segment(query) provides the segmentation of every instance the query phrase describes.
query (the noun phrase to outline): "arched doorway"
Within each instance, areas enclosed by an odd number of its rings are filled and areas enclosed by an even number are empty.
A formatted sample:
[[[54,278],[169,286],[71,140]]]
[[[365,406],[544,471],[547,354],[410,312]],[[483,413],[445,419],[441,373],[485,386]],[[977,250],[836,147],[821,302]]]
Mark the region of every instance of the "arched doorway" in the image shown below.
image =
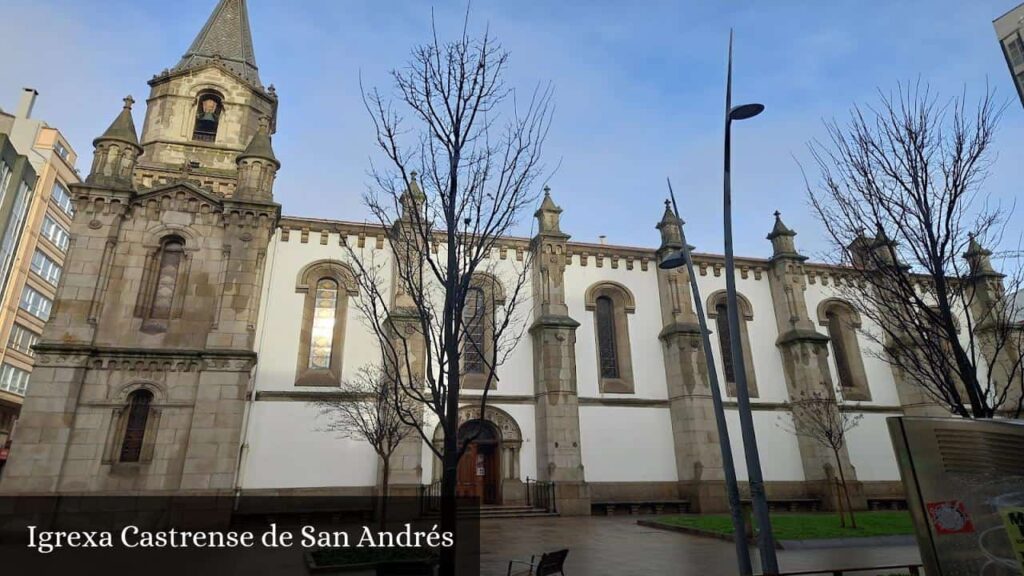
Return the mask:
[[[493,424],[484,420],[474,419],[466,422],[460,426],[458,433],[459,447],[463,446],[468,442],[465,452],[459,462],[457,476],[457,496],[462,497],[479,497],[482,504],[498,504],[501,500],[500,434]]]

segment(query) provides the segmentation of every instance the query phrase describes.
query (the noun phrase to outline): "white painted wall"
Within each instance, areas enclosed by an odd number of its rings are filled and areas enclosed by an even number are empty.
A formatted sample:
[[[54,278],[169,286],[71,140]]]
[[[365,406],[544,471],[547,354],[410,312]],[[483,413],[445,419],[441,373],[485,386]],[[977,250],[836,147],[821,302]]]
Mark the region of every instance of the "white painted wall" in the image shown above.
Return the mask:
[[[315,406],[309,403],[291,401],[253,402],[242,486],[248,489],[358,486],[372,486],[376,484],[378,457],[368,443],[341,438],[334,433],[321,430],[326,421],[319,418]]]
[[[753,313],[753,320],[747,323],[747,327],[759,397],[750,399],[753,403],[764,402],[782,402],[788,400],[788,396],[780,352],[775,345],[778,335],[778,331],[767,272],[763,273],[760,280],[756,279],[754,272],[750,271],[745,280],[738,271],[736,280],[737,292],[747,298],[751,305]],[[698,283],[705,308],[709,297],[714,293],[725,288],[724,269],[721,276],[714,276],[712,269],[708,267],[706,276],[701,276],[698,269]],[[708,318],[708,325],[712,333],[712,349],[719,377],[723,398],[727,398],[722,356],[714,319]]]
[[[847,447],[851,464],[855,467],[858,480],[867,481],[900,480],[899,470],[886,423],[886,418],[897,414],[865,413],[858,425],[847,433]]]
[[[603,258],[603,267],[597,268],[595,256],[590,256],[586,267],[580,265],[580,256],[575,255],[565,272],[566,301],[570,316],[581,324],[576,333],[576,358],[578,393],[580,397],[622,397],[654,399],[667,399],[667,389],[662,344],[658,338],[662,324],[655,262],[649,263],[648,270],[643,272],[639,261],[635,262],[633,270],[627,270],[625,261],[620,259],[618,268],[612,268],[610,258]],[[585,309],[585,295],[589,287],[601,281],[612,281],[623,285],[631,291],[636,303],[635,313],[627,314],[635,394],[602,394],[599,387],[597,346],[594,313]]]
[[[660,340],[661,317],[655,263],[643,271],[638,260],[630,271],[622,260],[616,269],[606,257],[599,269],[593,255],[584,267],[576,255],[566,270],[566,299],[570,316],[580,322],[576,341],[578,390],[581,398],[667,399],[663,351]],[[243,482],[244,488],[283,488],[375,485],[378,459],[369,446],[319,430],[314,406],[296,401],[259,401],[251,404]],[[280,242],[279,233],[270,244],[256,341],[260,358],[255,377],[257,391],[293,391],[304,295],[295,292],[298,273],[309,263],[323,259],[347,260],[348,254],[334,233],[321,245],[319,233],[310,233],[308,243],[300,243],[301,233],[293,231],[288,242]],[[585,406],[580,408],[583,459],[587,481],[673,481],[677,478],[669,409],[665,407]],[[627,315],[636,394],[600,394],[593,312],[585,310],[584,297],[588,287],[605,279],[627,286],[636,301],[636,313]],[[757,280],[752,270],[746,279],[737,277],[738,290],[752,303],[754,318],[748,327],[760,396],[755,404],[788,401],[780,354],[775,346],[777,330],[767,273]],[[519,423],[523,436],[520,465],[521,478],[536,478],[538,468],[534,406],[521,400],[534,394],[532,341],[526,332],[500,373],[493,404],[509,413]],[[804,479],[796,438],[789,431],[788,414],[773,409],[753,412],[766,481],[798,481]],[[861,480],[894,480],[899,478],[882,413],[866,413],[859,427],[850,433],[849,452]],[[344,342],[344,377],[350,377],[363,363],[378,359],[376,338],[350,303]],[[874,406],[899,406],[889,365],[866,354],[872,343],[860,338]],[[736,410],[727,410],[738,476],[747,479]],[[512,279],[521,265],[510,250],[507,261],[495,255],[487,264],[498,278]],[[833,294],[832,287],[808,284],[807,304],[815,324],[817,303]],[[704,300],[726,284],[709,266],[706,276],[697,276]],[[426,445],[423,450],[423,481],[429,483],[435,458]],[[526,285],[521,310],[527,324],[532,320],[531,289]],[[385,280],[390,272],[389,256],[381,250],[374,255]],[[713,335],[713,352],[719,372],[723,375],[717,340]],[[367,237],[367,250],[373,250],[376,241]],[[502,397],[517,396],[517,402],[501,402]]]
[[[677,481],[677,474],[670,416],[670,411],[666,408],[590,406],[580,406],[580,415],[582,460],[585,468],[586,480],[594,482],[623,481]]]
[[[792,421],[788,413],[774,410],[759,410],[752,413],[759,451],[763,478],[767,481],[801,481],[805,479],[796,436],[791,433]],[[740,480],[748,480],[748,475],[744,453],[738,412],[734,410],[726,410],[726,416],[737,477]]]
[[[320,233],[310,233],[308,243],[301,243],[299,231],[292,231],[288,242],[281,242],[279,230],[269,247],[268,270],[264,277],[264,296],[261,303],[260,323],[256,338],[256,351],[260,353],[256,379],[256,390],[318,390],[322,387],[295,387],[302,317],[305,294],[296,292],[297,277],[306,265],[321,260],[331,259],[341,262],[348,262],[350,258],[346,248],[339,245],[339,234],[330,234],[326,245],[320,245]],[[373,362],[380,362],[380,354],[376,338],[350,296],[343,342],[343,379],[352,378],[360,367]],[[390,272],[389,259],[386,250],[375,250],[375,240],[367,237],[363,263],[369,263],[371,252],[374,263],[380,265],[382,282],[388,282]],[[348,239],[354,247],[357,240],[353,237]]]
[[[872,400],[861,404],[876,406],[899,406],[899,400],[892,371],[890,365],[878,357],[879,347],[868,338],[858,332],[858,341]],[[828,335],[827,328],[818,323],[817,309],[821,302],[827,299],[840,297],[833,285],[824,286],[819,278],[814,285],[808,283],[805,295],[808,309],[811,319],[820,334]],[[862,313],[863,328],[873,333],[880,333],[880,328]],[[830,344],[829,365],[834,383],[838,381],[838,374],[835,363],[834,353]]]

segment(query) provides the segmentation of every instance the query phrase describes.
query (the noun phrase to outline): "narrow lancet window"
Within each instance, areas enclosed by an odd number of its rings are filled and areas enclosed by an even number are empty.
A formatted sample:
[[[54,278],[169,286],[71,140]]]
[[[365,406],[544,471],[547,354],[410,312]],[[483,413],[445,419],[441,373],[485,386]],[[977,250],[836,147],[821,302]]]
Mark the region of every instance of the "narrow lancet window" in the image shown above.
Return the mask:
[[[617,337],[615,329],[614,304],[610,297],[603,296],[597,298],[595,304],[595,312],[597,316],[597,321],[601,378],[620,378],[617,342]]]
[[[137,390],[129,395],[128,415],[119,460],[123,462],[138,462],[141,455],[147,423],[149,418],[150,406],[152,399],[152,393],[146,390]]]
[[[339,286],[335,279],[325,278],[318,281],[316,288],[313,317],[310,337],[309,368],[314,369],[330,369],[334,342],[334,337]]]

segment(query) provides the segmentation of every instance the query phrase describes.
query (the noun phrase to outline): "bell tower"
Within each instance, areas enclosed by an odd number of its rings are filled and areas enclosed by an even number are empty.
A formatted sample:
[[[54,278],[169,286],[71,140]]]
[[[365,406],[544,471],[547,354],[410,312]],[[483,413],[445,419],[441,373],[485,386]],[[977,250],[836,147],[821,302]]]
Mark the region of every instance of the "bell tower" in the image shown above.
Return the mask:
[[[273,87],[264,88],[260,79],[255,57],[245,0],[220,0],[213,12],[180,61],[173,67],[162,71],[149,81],[150,90],[145,121],[142,128],[141,143],[144,151],[135,180],[141,189],[166,184],[181,174],[218,194],[231,196],[235,190],[236,158],[262,130],[272,136],[276,128],[277,95]]]
[[[153,78],[141,140],[136,133],[130,95],[109,128],[94,141],[94,159],[87,181],[70,187],[75,203],[71,244],[51,315],[37,348],[37,357],[0,491],[19,494],[86,493],[231,493],[236,486],[243,416],[255,365],[254,336],[267,248],[281,211],[273,199],[273,182],[280,165],[271,144],[277,101],[272,89],[264,90],[258,77],[244,0],[221,0],[180,63]]]

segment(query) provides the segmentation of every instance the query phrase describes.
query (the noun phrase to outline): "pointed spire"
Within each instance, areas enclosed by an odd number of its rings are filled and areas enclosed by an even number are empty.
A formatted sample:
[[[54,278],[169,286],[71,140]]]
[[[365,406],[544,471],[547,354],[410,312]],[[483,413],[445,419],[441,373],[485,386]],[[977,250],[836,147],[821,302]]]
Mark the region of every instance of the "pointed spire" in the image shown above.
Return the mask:
[[[781,218],[781,212],[777,210],[774,213],[775,221],[771,231],[766,238],[771,241],[773,249],[772,261],[782,258],[793,258],[801,260],[806,260],[807,258],[799,253],[796,248],[794,238],[798,234],[785,225]]]
[[[178,72],[201,67],[213,62],[218,62],[255,87],[262,88],[255,59],[252,38],[245,0],[219,0],[212,14],[189,48],[172,72]]]
[[[426,210],[417,210],[417,206],[425,206],[426,195],[423,192],[418,182],[418,172],[414,170],[409,173],[409,182],[405,190],[401,195],[399,199],[402,211],[401,220],[412,220],[412,214],[417,213],[423,215]]]
[[[788,228],[781,219],[781,212],[777,210],[774,212],[775,222],[772,230],[767,237],[767,239],[772,240],[780,236],[795,236],[796,232]]]
[[[269,134],[269,118],[265,117],[261,117],[259,121],[259,128],[244,151],[238,156],[236,162],[238,162],[245,158],[260,158],[270,160],[280,169],[280,163],[273,152],[271,138]]]
[[[978,242],[975,234],[972,231],[969,235],[968,249],[962,256],[969,264],[972,276],[976,277],[991,276],[1000,278],[1004,276],[995,270],[992,265],[990,257],[993,253],[986,249]]]
[[[681,249],[682,245],[680,227],[683,223],[676,217],[671,205],[671,200],[666,199],[663,215],[656,228],[660,232],[661,238],[660,250],[670,249],[675,250]]]
[[[564,235],[560,229],[560,216],[562,209],[555,204],[550,194],[551,190],[549,186],[545,186],[544,191],[545,195],[539,208],[534,215],[538,220],[538,230],[540,234],[545,234]]]
[[[137,159],[143,152],[138,140],[131,112],[133,98],[129,95],[123,99],[124,105],[120,113],[104,133],[93,141],[94,150],[92,167],[86,181],[91,184],[102,185],[120,189],[131,189],[134,170]]]
[[[93,141],[94,147],[102,140],[114,140],[129,144],[141,150],[138,139],[131,111],[134,100],[130,94],[123,99],[124,105],[122,110],[112,123],[102,135]]]

